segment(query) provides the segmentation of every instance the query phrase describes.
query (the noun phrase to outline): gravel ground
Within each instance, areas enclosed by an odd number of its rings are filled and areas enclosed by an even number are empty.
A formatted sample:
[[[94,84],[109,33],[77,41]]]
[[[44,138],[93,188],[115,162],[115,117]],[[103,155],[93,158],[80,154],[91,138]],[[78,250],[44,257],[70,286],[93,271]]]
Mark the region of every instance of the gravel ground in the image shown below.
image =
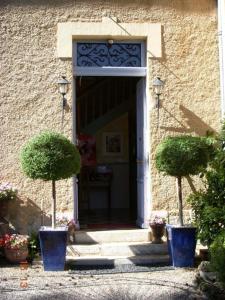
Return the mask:
[[[15,266],[11,267],[7,266],[1,267],[0,280],[0,299],[8,299],[12,300],[29,299],[35,300],[50,299],[58,300],[59,299],[100,300],[104,299],[117,300],[140,300],[149,299],[153,300],[170,299],[179,300],[192,299],[205,299],[195,288],[193,283],[196,270],[192,269],[174,269],[170,267],[149,268],[147,267],[121,267],[113,270],[105,268],[96,270],[97,269],[57,272],[44,272],[41,266],[36,265],[28,268],[27,270],[20,270],[20,268]],[[21,284],[27,284],[27,287],[21,287]]]

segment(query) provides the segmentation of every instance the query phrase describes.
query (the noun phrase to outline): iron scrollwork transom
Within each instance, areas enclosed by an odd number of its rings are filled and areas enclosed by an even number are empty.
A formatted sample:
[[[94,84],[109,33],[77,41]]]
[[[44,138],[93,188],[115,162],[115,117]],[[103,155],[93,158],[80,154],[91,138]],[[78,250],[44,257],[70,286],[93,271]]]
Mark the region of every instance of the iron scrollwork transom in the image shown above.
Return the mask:
[[[111,44],[105,43],[77,43],[77,66],[82,67],[101,67],[105,66],[118,67],[141,67],[141,43],[115,43]]]

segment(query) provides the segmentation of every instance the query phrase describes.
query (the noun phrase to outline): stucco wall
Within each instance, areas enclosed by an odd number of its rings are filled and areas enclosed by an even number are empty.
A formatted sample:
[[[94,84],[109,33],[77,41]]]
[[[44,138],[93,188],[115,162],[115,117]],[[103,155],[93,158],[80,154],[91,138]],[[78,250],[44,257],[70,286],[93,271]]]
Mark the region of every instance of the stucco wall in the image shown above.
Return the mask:
[[[101,1],[94,0],[38,1],[33,0],[7,1],[2,0],[0,4],[0,68],[1,72],[0,89],[1,122],[0,131],[1,141],[0,145],[1,165],[0,180],[12,182],[18,188],[20,199],[13,212],[13,220],[19,230],[40,224],[40,210],[43,200],[45,212],[50,212],[51,185],[49,183],[27,179],[21,172],[18,159],[20,149],[26,140],[45,129],[52,129],[60,131],[61,123],[61,116],[60,97],[55,83],[60,75],[65,74],[70,80],[72,76],[72,62],[68,60],[58,60],[56,53],[56,31],[58,22],[77,21],[100,22],[103,15],[108,14],[115,16],[122,22],[160,22],[163,26],[163,59],[151,59],[149,72],[151,81],[158,74],[166,83],[163,96],[163,106],[160,110],[160,127],[157,131],[157,115],[156,110],[152,110],[150,114],[151,133],[152,191],[154,209],[169,209],[176,208],[174,180],[157,173],[154,167],[154,157],[156,145],[166,136],[184,133],[205,135],[206,130],[218,130],[220,121],[218,46],[216,11],[214,0],[170,0],[153,0],[133,1],[127,0]],[[58,208],[63,209],[67,207],[72,210],[72,189],[71,180],[57,182]],[[72,112],[68,111],[65,116],[63,132],[70,138],[72,125]],[[67,99],[71,107],[71,88]],[[186,186],[186,192],[190,189]]]

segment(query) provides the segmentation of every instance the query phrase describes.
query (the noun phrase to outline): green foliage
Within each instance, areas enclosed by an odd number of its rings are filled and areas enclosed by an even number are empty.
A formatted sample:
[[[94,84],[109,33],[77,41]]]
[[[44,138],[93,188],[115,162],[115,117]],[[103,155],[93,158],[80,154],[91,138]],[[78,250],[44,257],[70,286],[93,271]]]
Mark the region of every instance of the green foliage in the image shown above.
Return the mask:
[[[28,260],[32,262],[34,258],[38,256],[38,254],[40,251],[40,245],[39,240],[38,233],[34,232],[31,232],[31,233],[28,240]]]
[[[198,236],[200,240],[203,244],[210,245],[212,242],[223,229],[225,222],[225,208],[224,203],[221,202],[222,198],[218,197],[217,193],[209,188],[206,192],[202,191],[195,194],[190,195],[187,201],[191,204],[195,217],[195,223],[198,229]]]
[[[167,175],[179,177],[190,175],[195,175],[201,172],[203,168],[205,168],[213,152],[213,148],[210,142],[206,138],[189,136],[177,136],[173,137],[168,137],[161,142],[157,148],[156,159],[156,166],[159,171],[163,172]]]
[[[60,134],[52,132],[44,132],[29,141],[23,148],[21,152],[21,163],[22,169],[27,176],[33,179],[54,180],[66,179],[78,173],[80,169],[80,155],[78,149],[67,138]]]
[[[215,147],[215,151],[213,160],[209,164],[210,168],[203,173],[203,177],[205,188],[194,194],[190,195],[188,201],[191,205],[195,215],[195,221],[198,228],[198,232],[201,242],[210,245],[225,227],[225,153],[224,149],[225,133],[225,127],[223,126],[221,133],[216,139]]]
[[[225,287],[225,243],[225,230],[224,228],[220,235],[216,237],[214,241],[210,247],[210,251],[211,261],[212,266],[215,271],[218,272],[218,277],[223,286]]]
[[[0,201],[6,201],[15,200],[17,197],[17,189],[16,189],[9,183],[1,183],[0,186]]]

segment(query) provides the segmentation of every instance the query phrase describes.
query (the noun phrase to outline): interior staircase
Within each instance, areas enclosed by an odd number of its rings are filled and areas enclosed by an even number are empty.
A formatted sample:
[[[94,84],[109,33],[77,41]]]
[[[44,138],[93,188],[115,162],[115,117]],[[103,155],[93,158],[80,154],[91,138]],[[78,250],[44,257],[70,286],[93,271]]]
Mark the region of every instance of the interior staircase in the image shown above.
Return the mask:
[[[112,266],[133,264],[136,265],[164,265],[169,264],[169,259],[167,247],[167,243],[159,244],[153,244],[151,241],[151,232],[147,229],[125,229],[123,230],[83,231],[83,230],[75,232],[75,241],[74,245],[69,245],[67,248],[67,263],[74,266]]]
[[[87,86],[84,86],[84,90],[80,87],[80,91],[77,96],[77,131],[83,133],[92,135],[109,123],[129,111],[130,107],[136,103],[133,99],[135,97],[136,87],[135,78],[133,84],[131,84],[131,79],[123,78],[114,78],[113,80],[110,78],[100,78],[95,81]]]

